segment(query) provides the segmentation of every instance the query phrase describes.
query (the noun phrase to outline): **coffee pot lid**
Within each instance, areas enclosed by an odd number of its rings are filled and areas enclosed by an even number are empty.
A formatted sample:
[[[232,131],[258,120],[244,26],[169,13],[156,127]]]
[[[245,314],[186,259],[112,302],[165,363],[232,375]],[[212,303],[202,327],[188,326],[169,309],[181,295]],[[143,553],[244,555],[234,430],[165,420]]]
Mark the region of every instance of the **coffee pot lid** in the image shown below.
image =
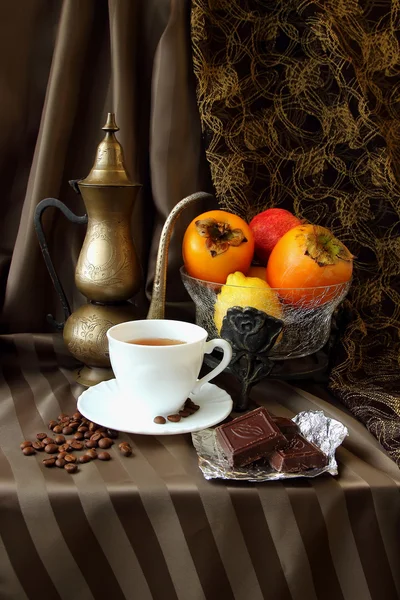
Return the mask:
[[[92,168],[88,176],[84,179],[79,181],[79,186],[140,186],[140,184],[135,183],[130,179],[125,166],[123,150],[115,135],[119,128],[116,123],[114,113],[108,113],[106,124],[102,128],[106,133],[104,139],[98,144],[95,160]]]

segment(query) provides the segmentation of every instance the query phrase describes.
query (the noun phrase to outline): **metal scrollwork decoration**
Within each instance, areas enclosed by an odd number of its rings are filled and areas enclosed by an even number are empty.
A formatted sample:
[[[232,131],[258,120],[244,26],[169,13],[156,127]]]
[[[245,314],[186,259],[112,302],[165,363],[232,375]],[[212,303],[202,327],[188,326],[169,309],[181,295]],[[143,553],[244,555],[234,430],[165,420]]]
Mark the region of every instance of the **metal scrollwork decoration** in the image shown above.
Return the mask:
[[[239,397],[235,399],[234,408],[238,411],[246,410],[248,403],[248,398],[251,387],[265,377],[269,375],[275,363],[269,357],[269,352],[277,340],[284,326],[284,322],[252,307],[230,307],[224,317],[221,332],[221,337],[230,342],[232,347],[232,360],[227,370],[234,375],[240,383],[241,387]]]

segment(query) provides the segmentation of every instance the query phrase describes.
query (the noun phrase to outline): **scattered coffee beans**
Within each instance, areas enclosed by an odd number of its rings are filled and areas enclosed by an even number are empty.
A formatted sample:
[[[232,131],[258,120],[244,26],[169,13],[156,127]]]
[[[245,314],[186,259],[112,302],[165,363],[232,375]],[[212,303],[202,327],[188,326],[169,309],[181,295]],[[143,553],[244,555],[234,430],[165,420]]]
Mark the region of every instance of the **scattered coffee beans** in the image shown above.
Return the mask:
[[[59,446],[59,451],[62,452],[69,452],[71,448],[69,441]]]
[[[129,443],[125,442],[119,445],[119,449],[122,454],[127,457],[132,455],[132,449]]]
[[[113,444],[113,441],[110,439],[106,437],[101,439],[98,442],[98,447],[102,449],[106,449],[110,448]]]
[[[102,461],[107,461],[111,459],[111,457],[109,453],[105,451],[101,451],[103,452],[98,453],[98,459]]]
[[[32,443],[32,447],[37,451],[43,451],[45,446],[41,441],[37,441]]]
[[[181,420],[181,416],[178,414],[174,414],[172,415],[168,415],[167,419],[171,422],[179,422]]]
[[[85,452],[85,455],[89,456],[91,459],[95,459],[99,456],[98,455],[95,449],[90,449]]]
[[[80,413],[76,412],[71,417],[63,413],[59,415],[58,420],[51,420],[48,424],[48,428],[55,434],[53,438],[42,432],[36,434],[36,438],[34,442],[27,440],[21,443],[20,447],[25,456],[34,455],[38,450],[55,455],[41,461],[46,468],[54,467],[63,468],[70,473],[74,473],[78,471],[77,463],[84,464],[98,458],[103,461],[110,461],[111,455],[104,450],[111,448],[118,436],[117,431],[99,425],[84,418]],[[118,447],[123,456],[127,457],[132,455],[132,446],[127,442],[122,442]],[[78,457],[71,453],[85,449],[85,454]],[[165,417],[156,417],[155,422],[166,423]],[[171,415],[175,420],[180,420],[180,415]],[[69,440],[64,436],[73,436]],[[101,451],[97,452],[97,446]]]
[[[23,448],[22,451],[25,456],[33,455],[37,453],[36,452],[35,449],[31,446],[27,446]]]
[[[74,431],[70,426],[66,426],[62,429],[62,433],[65,435],[71,435]]]
[[[85,445],[85,447],[90,449],[91,448],[96,448],[98,445],[97,441],[91,440],[86,440]]]
[[[49,454],[51,454],[58,453],[59,449],[57,445],[53,443],[49,444],[47,444],[44,449],[45,452]]]
[[[166,423],[166,419],[162,416],[156,416],[153,420],[154,423],[159,424],[164,424]]]
[[[71,448],[74,450],[82,450],[84,446],[83,443],[82,443],[77,440],[75,440],[71,442]]]
[[[30,441],[25,441],[20,444],[20,447],[22,451],[24,448],[32,446],[32,442]]]
[[[77,472],[78,470],[78,468],[76,464],[69,463],[65,465],[64,468],[68,473],[72,474]]]

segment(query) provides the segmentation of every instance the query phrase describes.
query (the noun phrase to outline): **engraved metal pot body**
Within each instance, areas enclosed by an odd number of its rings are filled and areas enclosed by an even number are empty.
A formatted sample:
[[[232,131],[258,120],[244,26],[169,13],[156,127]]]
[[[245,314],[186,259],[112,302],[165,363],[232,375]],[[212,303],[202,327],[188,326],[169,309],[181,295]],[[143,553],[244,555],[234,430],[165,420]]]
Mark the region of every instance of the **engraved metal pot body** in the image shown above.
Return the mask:
[[[140,185],[131,181],[125,167],[122,147],[114,135],[118,129],[113,113],[109,113],[104,129],[105,136],[98,146],[94,163],[89,175],[84,179],[70,182],[77,193],[81,194],[87,213],[83,216],[76,216],[59,200],[50,197],[41,201],[36,208],[34,221],[42,252],[53,283],[59,295],[64,311],[65,323],[58,323],[48,314],[48,320],[59,329],[63,329],[64,340],[68,349],[84,366],[77,371],[76,379],[84,385],[91,385],[113,377],[109,359],[106,332],[112,325],[135,319],[136,309],[129,301],[140,289],[142,277],[139,262],[131,234],[131,218],[133,206]],[[59,208],[67,218],[76,223],[87,224],[87,230],[75,271],[75,283],[80,292],[87,298],[88,303],[80,307],[72,313],[63,288],[50,257],[41,221],[43,213],[50,206]]]
[[[86,234],[75,271],[75,283],[80,292],[90,300],[103,303],[123,301],[132,298],[140,289],[141,275],[140,267],[130,231],[130,220],[137,189],[130,187],[106,187],[83,185],[78,182],[88,215],[88,224]]]

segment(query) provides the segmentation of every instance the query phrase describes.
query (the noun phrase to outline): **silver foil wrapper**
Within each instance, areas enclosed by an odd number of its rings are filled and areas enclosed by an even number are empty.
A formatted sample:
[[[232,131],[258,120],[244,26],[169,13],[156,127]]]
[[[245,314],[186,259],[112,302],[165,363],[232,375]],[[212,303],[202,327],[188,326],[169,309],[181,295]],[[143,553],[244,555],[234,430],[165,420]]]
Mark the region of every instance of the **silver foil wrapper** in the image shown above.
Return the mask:
[[[325,416],[322,411],[302,411],[292,419],[298,426],[301,434],[308,440],[313,443],[325,453],[329,459],[327,466],[317,469],[313,469],[297,473],[276,472],[265,464],[254,464],[239,468],[232,468],[228,463],[216,440],[215,429],[209,428],[192,433],[192,440],[199,458],[199,466],[204,476],[208,480],[213,479],[244,480],[252,482],[256,482],[304,477],[312,478],[326,472],[334,475],[338,475],[337,463],[335,457],[336,450],[348,434],[348,430],[341,422]]]

